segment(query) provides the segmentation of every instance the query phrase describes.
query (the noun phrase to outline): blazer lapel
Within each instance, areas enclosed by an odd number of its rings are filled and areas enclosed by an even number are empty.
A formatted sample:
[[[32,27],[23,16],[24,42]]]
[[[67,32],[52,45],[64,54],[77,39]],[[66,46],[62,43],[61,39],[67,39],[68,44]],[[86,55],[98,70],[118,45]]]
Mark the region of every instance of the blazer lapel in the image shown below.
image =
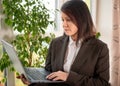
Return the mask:
[[[67,48],[68,43],[68,39],[70,38],[66,37],[62,40],[61,39],[61,43],[63,44],[61,51],[60,58],[59,60],[60,64],[59,67],[60,65],[60,69],[64,70],[63,69],[64,60]]]
[[[84,58],[85,50],[86,50],[88,45],[87,44],[86,42],[83,42],[79,51],[71,67],[71,70],[76,70],[77,72],[78,68],[77,70],[78,67],[78,63],[79,65],[79,66],[85,62],[87,60]]]

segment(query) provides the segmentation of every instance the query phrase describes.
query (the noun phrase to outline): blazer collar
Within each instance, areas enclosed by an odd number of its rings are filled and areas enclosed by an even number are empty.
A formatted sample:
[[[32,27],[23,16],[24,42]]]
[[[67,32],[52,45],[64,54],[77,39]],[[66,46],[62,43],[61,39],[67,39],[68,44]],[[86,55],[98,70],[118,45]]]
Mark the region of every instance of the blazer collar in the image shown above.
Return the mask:
[[[86,59],[85,57],[83,60],[84,53],[85,55],[85,50],[89,47],[89,43],[91,38],[89,40],[83,41],[82,42],[80,50],[79,50],[77,55],[72,65],[71,66],[71,70],[77,69],[75,67],[77,66],[76,63],[80,62],[78,61],[82,62],[78,65],[80,65],[87,60]],[[67,48],[69,40],[69,38],[70,37],[67,36],[63,37],[61,40],[62,45],[63,43],[61,53],[60,55],[61,59],[60,57],[59,62],[62,64],[59,64],[60,69],[63,70],[64,61]]]
[[[78,53],[72,65],[71,66],[71,70],[76,70],[77,71],[78,62],[80,67],[81,65],[84,66],[81,64],[85,63],[85,62],[87,58],[85,56],[86,49],[87,51],[90,50],[91,50],[91,42],[92,38],[88,38],[90,39],[83,41],[80,49],[78,52]]]
[[[59,60],[61,64],[60,63],[60,67],[63,71],[64,60],[67,48],[68,44],[69,37],[67,36],[65,36],[61,41],[63,44],[61,52],[60,56],[61,54],[60,58],[61,57]]]

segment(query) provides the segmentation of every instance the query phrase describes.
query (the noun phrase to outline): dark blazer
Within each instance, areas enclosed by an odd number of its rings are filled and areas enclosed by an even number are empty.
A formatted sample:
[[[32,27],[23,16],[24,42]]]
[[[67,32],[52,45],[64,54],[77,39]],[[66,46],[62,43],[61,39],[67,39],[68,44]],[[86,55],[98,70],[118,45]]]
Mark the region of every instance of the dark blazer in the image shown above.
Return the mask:
[[[96,37],[91,37],[84,41],[83,41],[80,49],[71,67],[70,72],[68,76],[67,81],[65,83],[57,84],[53,84],[45,85],[45,86],[103,86],[109,86],[109,52],[107,45],[98,39],[94,38]],[[47,58],[46,59],[46,64],[45,69],[52,72],[60,70],[64,71],[63,68],[65,54],[66,52],[69,39],[69,37],[67,36],[62,36],[55,39],[51,42]],[[35,86],[44,86],[40,84],[35,84],[37,85],[32,85]]]

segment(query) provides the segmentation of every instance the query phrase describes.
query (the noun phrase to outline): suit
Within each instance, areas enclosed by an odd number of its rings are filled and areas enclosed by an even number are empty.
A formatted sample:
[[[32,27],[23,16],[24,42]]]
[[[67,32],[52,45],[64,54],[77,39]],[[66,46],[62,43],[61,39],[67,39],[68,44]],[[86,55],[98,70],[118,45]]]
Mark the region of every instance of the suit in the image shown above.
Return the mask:
[[[109,86],[109,82],[108,84],[109,78],[109,51],[107,45],[98,39],[94,38],[96,37],[91,37],[84,41],[83,41],[80,49],[72,65],[67,79],[65,83],[57,84],[49,84],[44,86]],[[56,38],[51,42],[47,58],[46,59],[46,64],[45,69],[49,71],[54,72],[60,70],[64,71],[63,69],[65,54],[66,54],[67,46],[69,41],[69,37],[67,36],[63,36]],[[35,84],[37,85],[32,85],[35,86],[43,86],[45,85]]]

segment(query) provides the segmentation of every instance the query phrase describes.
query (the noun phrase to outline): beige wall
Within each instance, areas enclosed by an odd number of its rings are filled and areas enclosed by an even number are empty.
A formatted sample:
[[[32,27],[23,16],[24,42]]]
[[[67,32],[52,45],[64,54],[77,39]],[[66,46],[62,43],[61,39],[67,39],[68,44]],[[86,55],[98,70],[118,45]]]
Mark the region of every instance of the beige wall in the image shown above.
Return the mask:
[[[110,74],[111,76],[111,57],[112,59],[111,54],[112,40],[112,27],[113,23],[112,25],[113,21],[112,23],[113,19],[113,13],[112,8],[113,10],[113,4],[112,0],[97,0],[96,5],[97,3],[96,8],[97,6],[96,13],[96,24],[97,32],[98,30],[101,34],[100,39],[104,41],[104,42],[108,44],[109,49],[110,53]],[[111,82],[111,78],[112,79],[110,76],[110,82]]]

